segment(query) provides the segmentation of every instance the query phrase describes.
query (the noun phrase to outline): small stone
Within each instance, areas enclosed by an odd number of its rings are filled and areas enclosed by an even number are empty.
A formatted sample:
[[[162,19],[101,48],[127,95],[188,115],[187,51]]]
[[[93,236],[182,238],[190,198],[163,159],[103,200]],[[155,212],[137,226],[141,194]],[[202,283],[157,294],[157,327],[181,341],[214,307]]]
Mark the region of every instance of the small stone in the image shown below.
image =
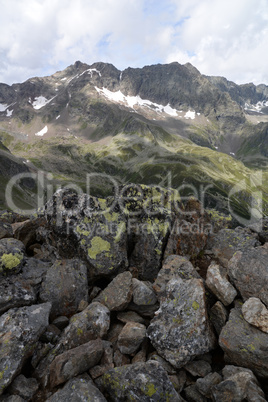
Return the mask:
[[[113,344],[113,347],[116,347],[119,334],[120,334],[124,326],[122,323],[112,323],[111,327],[109,330],[108,334],[106,335],[105,339]]]
[[[18,395],[26,400],[31,400],[34,395],[37,391],[39,387],[36,379],[34,378],[26,378],[24,375],[20,374],[19,376],[15,378],[11,385],[10,385],[8,390],[11,394]]]
[[[107,306],[110,311],[119,311],[123,310],[127,307],[131,300],[132,296],[132,276],[130,272],[126,271],[116,276],[112,281],[94,300],[99,302]]]
[[[123,354],[118,350],[117,349],[114,353],[114,358],[113,356],[114,362],[115,367],[119,367],[130,364],[130,358],[127,356]]]
[[[52,324],[50,324],[46,329],[46,330],[42,335],[40,338],[40,341],[45,343],[49,343],[56,344],[59,339],[61,332],[59,329],[59,328]]]
[[[103,346],[102,342],[99,338],[98,340],[94,340],[77,347],[73,349],[69,350],[58,356],[54,359],[50,367],[50,384],[52,388],[66,381],[75,376],[84,372],[97,365],[101,358],[103,351]]]
[[[250,324],[258,328],[262,331],[266,333],[268,333],[268,310],[264,304],[257,298],[255,297],[251,297],[243,304],[242,308],[242,312],[245,320]]]
[[[228,319],[228,312],[227,310],[220,301],[217,301],[213,306],[210,311],[210,318],[213,325],[218,335],[219,335],[222,329],[226,323]]]
[[[224,275],[223,268],[213,262],[209,267],[207,271],[206,284],[213,294],[226,306],[230,305],[233,301],[237,294],[237,292],[227,279],[227,274]]]
[[[145,338],[146,336],[146,327],[142,324],[130,322],[126,324],[125,325],[123,329],[119,335],[117,344],[119,349],[121,353],[126,354],[131,354],[136,352]]]
[[[69,319],[65,316],[60,316],[56,318],[52,323],[54,325],[62,331],[63,329],[67,327],[69,323]]]
[[[127,311],[125,312],[119,312],[117,315],[117,319],[122,322],[124,323],[131,322],[135,322],[143,324],[146,324],[147,321],[137,313],[133,311]]]
[[[194,384],[185,388],[184,391],[186,398],[187,401],[190,402],[206,402],[207,400],[198,390],[196,385]]]
[[[134,278],[132,279],[133,289],[133,302],[137,305],[152,305],[156,304],[157,300],[157,298],[154,292],[150,286],[144,282]]]
[[[201,378],[197,379],[196,384],[196,386],[198,390],[200,393],[208,398],[211,398],[211,390],[212,386],[219,384],[222,380],[222,379],[221,375],[216,372],[212,372],[214,373],[210,373],[203,378]]]
[[[194,361],[187,363],[184,367],[185,370],[195,377],[204,377],[211,372],[211,367],[209,363],[203,360],[198,360],[200,361]]]
[[[81,300],[78,306],[77,312],[80,312],[84,310],[88,307],[89,303],[85,300]]]

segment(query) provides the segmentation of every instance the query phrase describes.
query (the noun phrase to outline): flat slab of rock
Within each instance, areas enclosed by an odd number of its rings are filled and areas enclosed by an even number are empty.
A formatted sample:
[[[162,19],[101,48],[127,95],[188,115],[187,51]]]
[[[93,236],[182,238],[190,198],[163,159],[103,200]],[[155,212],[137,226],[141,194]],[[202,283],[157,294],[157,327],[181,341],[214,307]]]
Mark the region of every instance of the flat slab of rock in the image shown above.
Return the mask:
[[[105,395],[109,396],[109,400],[123,402],[130,400],[130,396],[134,401],[144,402],[153,401],[166,401],[179,402],[184,401],[176,392],[166,372],[158,362],[150,361],[146,363],[136,363],[131,365],[127,365],[110,370],[102,376],[101,389]]]
[[[226,306],[230,305],[233,301],[237,294],[236,290],[227,279],[227,273],[225,273],[223,268],[213,262],[209,267],[207,271],[206,284],[213,294]]]
[[[244,252],[239,251],[233,256],[229,263],[228,269],[228,273],[230,280],[240,292],[244,301],[251,297],[257,297],[268,307],[268,263],[267,265],[268,257],[268,248],[264,247],[250,248],[243,251]]]
[[[50,384],[52,388],[86,371],[98,364],[102,356],[103,352],[103,346],[102,341],[99,339],[97,340],[90,341],[82,345],[70,350],[65,352],[54,359],[50,367]]]
[[[129,272],[123,272],[115,277],[112,281],[94,300],[103,304],[111,311],[119,311],[123,310],[127,307],[131,300],[132,296],[132,274]]]
[[[0,342],[2,346],[0,350],[0,365],[1,369],[0,374],[0,395],[19,373],[26,359],[32,355],[37,341],[48,325],[48,321],[51,308],[51,303],[46,303],[44,304],[35,305],[24,307],[11,309],[0,317]]]
[[[72,379],[67,382],[64,387],[52,395],[46,402],[79,402],[83,401],[92,402],[107,402],[106,398],[102,394],[94,384],[90,377],[86,375],[82,375],[84,376],[79,376]]]
[[[268,378],[268,335],[250,324],[243,318],[241,307],[237,307],[231,310],[228,321],[220,333],[219,344],[225,353],[225,361],[238,366],[249,368],[257,375],[264,378]]]
[[[257,298],[253,297],[251,297],[243,304],[242,309],[243,316],[246,321],[250,324],[258,328],[262,331],[268,333],[268,310],[264,304]]]
[[[58,260],[47,270],[40,289],[39,297],[42,302],[50,301],[52,303],[51,318],[52,320],[58,316],[70,316],[77,312],[79,304],[82,300],[88,301],[88,289],[87,266],[79,260],[72,259],[74,260]]]
[[[173,279],[168,283],[166,288],[167,296],[165,300],[161,302],[160,307],[148,328],[147,333],[158,354],[171,363],[176,368],[180,368],[195,357],[210,351],[215,347],[215,337],[211,328],[206,308],[205,291],[202,280],[197,279],[184,280],[180,279]]]

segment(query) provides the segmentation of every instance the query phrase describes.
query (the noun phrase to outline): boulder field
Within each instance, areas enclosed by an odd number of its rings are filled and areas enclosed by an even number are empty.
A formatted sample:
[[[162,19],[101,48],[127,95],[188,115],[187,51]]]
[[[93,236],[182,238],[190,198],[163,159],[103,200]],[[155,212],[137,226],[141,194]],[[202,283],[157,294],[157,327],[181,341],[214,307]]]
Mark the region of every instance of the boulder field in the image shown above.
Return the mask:
[[[0,401],[14,402],[115,401],[217,401],[266,401],[268,396],[268,264],[267,222],[264,217],[260,234],[256,229],[236,226],[231,218],[210,210],[204,210],[198,200],[190,199],[182,205],[176,191],[156,187],[128,185],[123,197],[98,198],[68,190],[58,190],[37,215],[29,217],[6,211],[0,212]]]

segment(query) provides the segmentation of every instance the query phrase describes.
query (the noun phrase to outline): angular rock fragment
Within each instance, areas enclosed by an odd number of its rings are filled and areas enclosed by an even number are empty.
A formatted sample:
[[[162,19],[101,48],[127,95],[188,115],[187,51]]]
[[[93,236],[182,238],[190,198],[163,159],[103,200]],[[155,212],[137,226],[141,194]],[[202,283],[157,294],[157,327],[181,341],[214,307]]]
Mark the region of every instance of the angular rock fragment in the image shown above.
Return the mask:
[[[157,298],[153,290],[149,284],[145,282],[139,280],[135,278],[134,277],[132,281],[133,287],[133,302],[137,305],[153,305],[157,302]]]
[[[210,325],[206,310],[205,291],[202,280],[197,279],[183,280],[179,278],[173,279],[168,283],[166,288],[167,296],[165,300],[161,303],[160,308],[148,328],[147,333],[153,345],[156,349],[159,355],[171,363],[174,367],[179,368],[185,365],[188,361],[193,360],[195,356],[206,353],[215,347],[215,337]]]
[[[26,359],[32,355],[37,342],[39,338],[46,328],[48,324],[48,320],[52,304],[48,303],[41,304],[24,307],[11,309],[0,317],[0,341],[1,345],[0,354],[0,365],[1,369],[0,374],[0,394],[12,381],[19,373]]]
[[[73,349],[67,351],[60,355],[55,358],[50,366],[50,384],[52,388],[86,371],[98,364],[100,360],[103,353],[103,346],[102,341],[99,339],[90,341]]]
[[[3,222],[0,222],[0,239],[6,238],[10,238],[13,237],[13,230],[11,224]]]
[[[211,367],[209,363],[205,361],[201,360],[197,361],[194,361],[187,363],[184,367],[185,370],[189,372],[192,376],[197,377],[204,377],[211,372]]]
[[[39,387],[36,379],[34,378],[27,378],[23,375],[21,374],[17,377],[16,377],[8,389],[9,392],[14,395],[18,395],[22,398],[26,400],[31,400],[37,391]]]
[[[228,269],[228,273],[230,280],[239,291],[244,301],[251,297],[257,297],[268,307],[268,266],[267,262],[268,258],[268,248],[264,247],[249,248],[235,253],[229,263]]]
[[[46,402],[79,402],[83,401],[92,402],[107,402],[106,398],[102,394],[94,384],[90,377],[87,375],[82,375],[69,380],[64,386],[63,388],[59,390],[50,397]]]
[[[11,308],[17,307],[21,307],[35,303],[37,299],[36,293],[33,287],[26,281],[25,281],[20,277],[15,276],[11,276],[4,279],[4,280],[0,279],[0,314],[4,313]]]
[[[137,363],[113,369],[103,375],[101,383],[101,389],[104,395],[109,396],[109,400],[113,401],[124,402],[131,399],[141,402],[146,402],[150,400],[155,401],[166,401],[179,402],[183,400],[177,393],[169,379],[167,374],[159,363],[151,361],[144,363]]]
[[[93,301],[99,302],[105,305],[111,311],[118,311],[123,310],[127,307],[131,300],[132,296],[132,276],[130,272],[123,272],[125,273],[118,274],[112,281]]]
[[[215,385],[219,384],[222,380],[222,379],[221,375],[216,372],[215,372],[207,374],[204,378],[198,378],[196,382],[196,386],[198,390],[200,393],[208,398],[211,398],[211,388]]]
[[[251,369],[255,374],[266,379],[268,376],[268,335],[250,324],[243,318],[241,307],[237,307],[231,310],[228,321],[220,333],[219,344],[225,353],[224,357],[226,362]]]
[[[136,352],[146,336],[146,327],[142,324],[132,322],[128,322],[124,327],[119,335],[117,345],[121,353],[126,354],[131,354]]]
[[[210,310],[210,319],[218,335],[219,335],[226,322],[228,318],[228,312],[227,310],[220,301],[219,301],[215,303]]]
[[[214,258],[218,260],[224,267],[228,267],[228,262],[233,256],[237,251],[245,251],[253,247],[260,245],[260,243],[257,238],[257,235],[252,233],[249,229],[240,227],[233,229],[223,229],[214,235],[210,237],[208,241],[207,248],[213,252]]]
[[[194,278],[201,279],[200,276],[195,269],[192,264],[185,256],[175,255],[171,255],[167,257],[154,283],[154,289],[157,294],[159,300],[166,297],[166,288],[167,284],[171,279],[175,279],[179,278],[184,279],[190,279]]]
[[[262,331],[266,333],[268,333],[268,310],[264,304],[257,298],[253,297],[251,297],[243,304],[242,309],[243,316],[246,321],[250,324],[258,328]]]
[[[80,301],[88,299],[88,291],[87,268],[80,260],[57,260],[46,272],[45,276],[40,289],[39,299],[43,302],[49,301],[52,303],[51,318],[52,320],[58,316],[65,315],[70,316],[77,312]]]
[[[237,294],[237,292],[228,280],[227,275],[224,271],[218,264],[212,263],[209,267],[207,271],[206,284],[213,294],[226,306],[230,305],[233,301]]]

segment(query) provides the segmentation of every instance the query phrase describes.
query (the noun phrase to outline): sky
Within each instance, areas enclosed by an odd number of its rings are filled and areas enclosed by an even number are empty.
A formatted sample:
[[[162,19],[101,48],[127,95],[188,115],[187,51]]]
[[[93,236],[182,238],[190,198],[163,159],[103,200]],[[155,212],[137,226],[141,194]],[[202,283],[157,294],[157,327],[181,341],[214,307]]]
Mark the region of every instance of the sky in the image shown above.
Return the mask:
[[[139,67],[160,63],[168,63],[176,61],[182,64],[189,62],[195,66],[202,74],[223,76],[239,84],[251,82],[255,84],[263,83],[268,85],[268,0],[91,0],[0,0],[0,82],[10,84],[20,82],[32,77],[49,75],[65,68],[78,60],[88,64],[100,61],[111,63],[121,70],[130,67]]]

